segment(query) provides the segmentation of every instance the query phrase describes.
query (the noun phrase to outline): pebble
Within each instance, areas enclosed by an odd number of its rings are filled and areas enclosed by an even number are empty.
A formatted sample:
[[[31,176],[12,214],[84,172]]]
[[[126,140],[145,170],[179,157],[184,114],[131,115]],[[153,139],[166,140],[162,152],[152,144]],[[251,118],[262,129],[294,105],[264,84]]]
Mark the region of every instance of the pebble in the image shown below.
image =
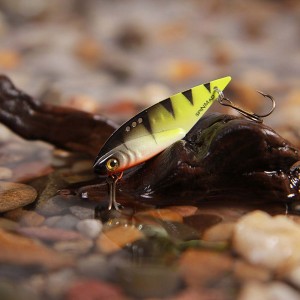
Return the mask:
[[[300,234],[300,226],[286,217],[281,215],[273,217],[262,211],[254,211],[246,215],[239,220],[234,228],[233,247],[237,253],[243,257],[249,262],[253,264],[258,264],[272,270],[278,270],[282,268],[287,268],[291,265],[300,264],[300,242],[299,238]]]
[[[94,245],[92,240],[86,239],[77,239],[75,240],[64,241],[56,242],[53,246],[53,248],[59,252],[62,252],[74,255],[83,255],[89,252]]]
[[[12,170],[8,168],[4,167],[0,167],[0,180],[7,180],[11,178],[12,178],[13,174]]]
[[[203,240],[213,242],[229,242],[232,238],[234,226],[234,223],[220,223],[211,227],[204,231],[202,238]]]
[[[222,219],[221,217],[217,215],[207,214],[197,214],[184,218],[184,223],[198,230],[201,235],[205,230],[214,225],[222,221]]]
[[[126,292],[128,294],[136,298],[141,299],[155,297],[166,297],[171,295],[175,293],[178,289],[181,283],[178,272],[173,268],[161,265],[145,265],[130,263],[125,263],[119,266],[117,274],[117,280],[120,285]]]
[[[63,256],[48,248],[30,239],[0,230],[0,263],[8,263],[20,265],[36,265],[45,267],[49,269],[53,269],[61,267],[68,266],[72,264],[72,258],[65,256]]]
[[[81,280],[73,283],[66,293],[65,299],[68,300],[104,300],[108,299],[113,300],[125,300],[126,298],[119,287],[115,285],[101,281],[97,280]]]
[[[78,206],[74,205],[76,206],[71,206],[69,209],[72,214],[78,218],[82,220],[86,219],[90,219],[94,218],[94,215],[95,213],[93,208],[91,208],[80,206]]]
[[[20,224],[24,226],[29,226],[27,227],[35,226],[39,226],[43,224],[45,220],[45,217],[41,215],[34,211],[24,211],[24,213],[21,218],[20,220]]]
[[[6,49],[2,49],[1,51],[0,49],[0,69],[8,71],[9,70],[15,69],[19,65],[21,61],[21,57],[19,53],[13,50],[9,49],[5,50]]]
[[[63,241],[81,239],[82,235],[77,232],[69,230],[66,230],[58,228],[49,228],[44,226],[42,227],[31,227],[19,228],[18,232],[29,237],[34,238],[40,239],[46,241]]]
[[[242,260],[237,260],[234,264],[234,273],[235,277],[242,281],[255,280],[261,281],[262,282],[266,282],[271,280],[273,275],[271,271],[269,269],[256,265],[250,264]]]
[[[6,218],[0,218],[0,228],[7,231],[14,231],[18,229],[19,228],[19,224],[17,222],[10,220]]]
[[[102,224],[99,220],[91,219],[87,219],[79,221],[76,227],[81,234],[89,238],[93,239],[97,237],[100,233],[102,229]]]
[[[55,227],[55,224],[63,217],[61,216],[51,216],[53,217],[49,217],[45,219],[44,224],[45,226],[50,227]]]
[[[59,195],[57,195],[51,198],[48,198],[48,200],[38,204],[37,209],[37,211],[43,215],[47,216],[60,215],[68,211],[70,207],[75,205],[79,203],[80,199],[74,196],[69,196],[63,197]],[[55,194],[57,191],[56,189]]]
[[[151,219],[155,218],[160,219],[166,221],[183,222],[183,217],[178,213],[170,209],[166,208],[162,209],[153,209],[141,212],[139,212],[134,215],[134,219],[138,222],[145,222],[148,218],[151,222]]]
[[[130,225],[126,226],[117,226],[106,231],[102,233],[99,237],[96,242],[97,248],[102,252],[107,254],[112,253],[119,250],[123,247],[136,241],[143,238],[144,236],[142,232],[135,227]]]
[[[275,282],[267,284],[262,283],[254,281],[250,281],[245,283],[237,300],[251,300],[255,299],[260,300],[275,300],[273,299],[280,300],[299,300],[299,293],[291,287],[284,283],[279,282]]]
[[[167,209],[174,211],[179,214],[183,217],[188,217],[194,215],[198,209],[198,207],[194,206],[171,206]]]
[[[108,274],[107,275],[108,265],[107,259],[104,255],[94,254],[87,257],[84,257],[79,260],[77,266],[78,271],[84,276],[105,279],[107,278]]]
[[[233,266],[233,262],[232,258],[224,254],[219,253],[215,252],[203,251],[192,250],[188,250],[184,252],[179,261],[179,270],[184,278],[186,283],[191,287],[198,287],[200,283],[203,285],[211,283],[221,279],[232,270]]]
[[[36,190],[32,187],[31,186],[19,183],[8,182],[0,181],[0,212],[4,212],[12,210],[29,204],[36,200],[37,194]]]
[[[75,229],[79,221],[80,220],[76,217],[70,214],[68,214],[61,216],[53,225],[53,227],[58,228],[69,230]]]

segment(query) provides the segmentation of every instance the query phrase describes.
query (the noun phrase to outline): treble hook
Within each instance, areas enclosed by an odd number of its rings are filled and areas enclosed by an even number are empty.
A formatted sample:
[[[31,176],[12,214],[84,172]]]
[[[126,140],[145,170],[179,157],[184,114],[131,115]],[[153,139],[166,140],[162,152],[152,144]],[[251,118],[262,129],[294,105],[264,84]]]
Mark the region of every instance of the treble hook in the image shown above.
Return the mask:
[[[233,104],[233,102],[229,99],[224,96],[223,92],[216,87],[215,86],[215,91],[219,94],[218,101],[221,105],[230,107],[238,111],[238,112],[251,120],[255,121],[256,122],[261,123],[263,122],[263,118],[268,116],[274,111],[276,104],[274,99],[271,95],[263,93],[264,92],[258,91],[256,91],[260,94],[264,97],[265,97],[269,98],[272,102],[272,106],[271,110],[267,113],[263,115],[259,115],[255,113],[253,113],[246,111],[239,107]]]
[[[116,183],[122,178],[123,174],[123,172],[119,173],[121,174],[113,174],[108,176],[107,179],[107,183],[109,186],[109,203],[108,210],[111,210],[114,206],[114,209],[118,211],[119,209],[119,205],[116,200]]]

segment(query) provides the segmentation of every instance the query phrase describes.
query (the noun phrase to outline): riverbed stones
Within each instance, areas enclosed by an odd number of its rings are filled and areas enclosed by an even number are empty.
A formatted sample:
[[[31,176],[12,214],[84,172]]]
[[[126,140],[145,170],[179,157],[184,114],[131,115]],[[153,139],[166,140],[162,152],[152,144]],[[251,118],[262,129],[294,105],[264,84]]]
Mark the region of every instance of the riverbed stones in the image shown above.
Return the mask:
[[[29,204],[36,200],[37,194],[36,190],[32,187],[31,186],[19,183],[8,182],[0,181],[0,212],[4,212],[12,210]]]

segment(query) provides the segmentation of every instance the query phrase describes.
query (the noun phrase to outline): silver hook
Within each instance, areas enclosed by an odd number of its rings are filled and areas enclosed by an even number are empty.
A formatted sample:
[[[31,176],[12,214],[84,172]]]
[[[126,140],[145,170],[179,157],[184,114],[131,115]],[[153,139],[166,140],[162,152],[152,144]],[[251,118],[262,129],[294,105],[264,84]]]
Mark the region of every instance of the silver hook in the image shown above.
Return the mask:
[[[216,87],[215,86],[215,91],[219,94],[218,101],[221,105],[230,107],[236,110],[241,114],[253,121],[261,123],[263,122],[263,118],[268,116],[274,111],[276,104],[274,99],[271,95],[263,93],[264,92],[258,91],[256,91],[260,94],[265,97],[269,98],[272,102],[272,106],[271,110],[267,113],[263,115],[259,115],[255,113],[248,112],[237,106],[233,104],[233,102],[229,99],[224,96],[223,92]]]
[[[119,173],[121,174],[113,174],[109,175],[107,179],[107,183],[109,186],[109,203],[108,210],[111,210],[113,206],[114,208],[114,209],[118,211],[119,209],[119,205],[116,200],[116,185],[118,181],[122,178],[123,174],[123,172]]]

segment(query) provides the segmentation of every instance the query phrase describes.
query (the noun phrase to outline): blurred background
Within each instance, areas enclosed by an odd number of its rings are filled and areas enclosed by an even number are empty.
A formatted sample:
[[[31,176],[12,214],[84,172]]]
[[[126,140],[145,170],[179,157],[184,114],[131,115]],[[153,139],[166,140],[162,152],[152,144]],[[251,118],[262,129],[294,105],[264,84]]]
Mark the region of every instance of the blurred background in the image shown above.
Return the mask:
[[[140,109],[175,93],[222,76],[230,75],[234,78],[226,93],[235,102],[251,110],[262,111],[269,108],[260,106],[269,104],[256,94],[257,89],[275,96],[279,108],[266,121],[295,143],[299,143],[300,131],[299,111],[300,97],[300,0],[256,0],[252,1],[232,0],[213,0],[209,1],[193,0],[98,0],[63,0],[44,1],[40,0],[0,0],[0,72],[9,76],[18,87],[42,101],[78,108],[93,113],[101,113],[114,120],[121,121],[133,115]]]

